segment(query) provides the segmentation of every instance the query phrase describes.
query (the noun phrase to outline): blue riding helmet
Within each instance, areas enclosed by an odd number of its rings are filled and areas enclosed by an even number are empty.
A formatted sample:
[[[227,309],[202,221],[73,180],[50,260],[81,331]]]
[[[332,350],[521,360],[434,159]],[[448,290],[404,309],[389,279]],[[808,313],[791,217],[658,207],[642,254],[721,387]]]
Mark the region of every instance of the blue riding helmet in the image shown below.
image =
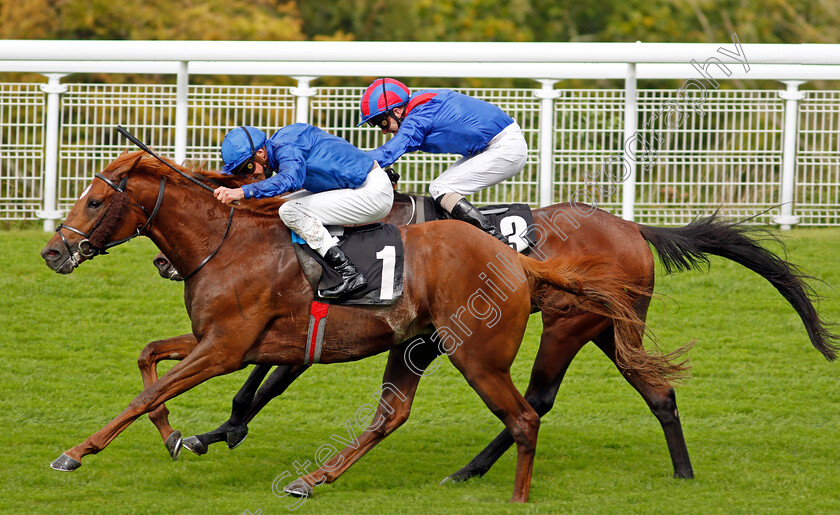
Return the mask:
[[[221,147],[221,154],[224,165],[222,172],[227,173],[231,173],[247,161],[252,160],[257,151],[266,145],[267,135],[262,131],[254,127],[248,126],[241,126],[230,131],[224,138]]]

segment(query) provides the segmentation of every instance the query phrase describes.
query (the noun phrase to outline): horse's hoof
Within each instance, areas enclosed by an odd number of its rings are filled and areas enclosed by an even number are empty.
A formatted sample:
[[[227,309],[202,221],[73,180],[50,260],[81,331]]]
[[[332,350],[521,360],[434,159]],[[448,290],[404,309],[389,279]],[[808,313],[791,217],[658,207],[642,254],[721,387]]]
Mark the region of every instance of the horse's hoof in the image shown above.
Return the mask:
[[[284,487],[284,492],[297,497],[310,497],[313,491],[312,486],[304,480],[299,478],[291,483]]]
[[[177,460],[181,452],[182,445],[183,441],[181,432],[176,430],[172,432],[166,440],[165,445],[170,455],[173,460]]]
[[[202,455],[206,454],[208,450],[206,446],[195,436],[191,436],[182,440],[182,446],[197,455]]]
[[[50,467],[55,470],[62,471],[73,471],[81,466],[81,462],[70,457],[65,454],[61,454],[59,457],[50,464]]]
[[[449,483],[460,483],[466,481],[471,478],[475,476],[481,476],[481,474],[473,473],[466,471],[462,469],[444,478],[440,483],[442,485]]]
[[[244,440],[248,434],[248,429],[246,425],[244,428],[239,429],[226,433],[226,443],[228,448],[232,450],[238,447]]]

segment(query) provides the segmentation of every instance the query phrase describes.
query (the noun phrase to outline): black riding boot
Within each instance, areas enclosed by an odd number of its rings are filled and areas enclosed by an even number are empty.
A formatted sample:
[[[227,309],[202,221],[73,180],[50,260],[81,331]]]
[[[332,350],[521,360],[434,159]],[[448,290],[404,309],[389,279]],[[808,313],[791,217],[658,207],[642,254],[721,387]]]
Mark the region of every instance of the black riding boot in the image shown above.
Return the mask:
[[[359,289],[366,285],[366,281],[364,277],[358,270],[349,260],[343,251],[338,246],[334,246],[327,251],[324,257],[328,264],[339,273],[342,278],[342,283],[332,288],[317,291],[320,298],[336,298],[342,295]]]
[[[461,199],[456,203],[451,212],[452,218],[466,222],[481,229],[502,242],[506,245],[510,245],[508,239],[497,230],[478,209],[465,199]]]

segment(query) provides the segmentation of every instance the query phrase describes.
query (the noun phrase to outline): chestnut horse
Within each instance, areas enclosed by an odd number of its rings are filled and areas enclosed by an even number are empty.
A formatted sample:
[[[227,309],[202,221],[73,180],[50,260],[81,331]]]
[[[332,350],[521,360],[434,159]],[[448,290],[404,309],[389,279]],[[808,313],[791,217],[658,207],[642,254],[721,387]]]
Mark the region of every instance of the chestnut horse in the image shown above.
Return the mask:
[[[518,452],[512,501],[527,502],[540,417],[515,388],[508,373],[521,341],[532,307],[569,313],[585,312],[602,320],[600,331],[610,327],[620,365],[656,388],[668,389],[669,379],[683,369],[660,354],[648,354],[641,344],[643,324],[636,315],[634,303],[645,296],[642,288],[618,267],[599,257],[566,256],[542,262],[521,256],[483,232],[451,220],[399,227],[405,250],[404,294],[390,306],[333,306],[321,353],[321,363],[348,362],[393,349],[384,377],[401,395],[382,394],[390,409],[379,406],[372,425],[328,467],[326,463],[309,475],[331,482],[407,418],[421,372],[443,351],[510,433]],[[182,350],[186,356],[163,376],[146,378],[144,390],[113,421],[78,445],[65,452],[50,465],[64,471],[78,469],[84,456],[100,452],[135,419],[158,408],[166,401],[214,376],[230,373],[252,363],[268,365],[299,365],[304,363],[309,307],[314,294],[293,252],[290,232],[275,215],[282,198],[247,202],[229,209],[193,184],[197,180],[169,162],[166,167],[143,152],[125,153],[99,172],[40,254],[51,269],[64,275],[107,248],[139,235],[148,236],[179,270],[191,270],[185,283],[185,302],[196,343]],[[438,345],[413,350],[411,365],[402,357],[409,341],[418,335],[430,336]],[[503,271],[493,297],[485,292],[488,266]],[[243,180],[217,173],[203,173],[202,178],[237,187]],[[456,317],[462,334],[447,327]]]
[[[654,266],[649,244],[656,249],[668,273],[682,271],[708,263],[706,255],[718,255],[734,261],[763,276],[784,296],[799,315],[814,346],[831,361],[835,358],[837,337],[826,330],[810,299],[812,292],[797,268],[763,247],[759,238],[770,236],[760,228],[721,220],[716,215],[680,228],[656,228],[625,221],[603,211],[581,212],[581,207],[566,203],[533,210],[538,243],[533,254],[540,259],[572,254],[612,256],[625,268],[645,280],[641,283],[651,294],[653,286]],[[548,309],[542,313],[543,329],[538,352],[524,397],[541,417],[551,409],[567,368],[582,346],[591,340],[615,363],[624,377],[642,397],[661,425],[676,478],[693,478],[693,472],[672,388],[657,388],[643,382],[635,372],[620,369],[609,328],[601,330],[603,320],[586,313],[561,313]],[[184,439],[183,445],[198,455],[206,453],[210,444],[224,441],[231,450],[239,445],[248,433],[247,423],[273,398],[281,394],[309,365],[280,366],[259,386],[270,370],[269,366],[257,365],[234,398],[230,419],[214,430]],[[156,362],[166,359],[181,359],[184,348],[194,344],[194,337],[189,334],[171,339],[152,342],[142,351],[138,364],[144,377],[154,377]],[[503,431],[466,466],[445,478],[456,482],[483,475],[514,442],[507,431]],[[415,223],[414,207],[422,198],[396,193],[393,209],[385,221],[398,224]],[[158,428],[172,454],[171,436],[174,432],[167,422],[165,405],[149,416]],[[162,277],[177,280],[181,277],[162,253],[153,260]],[[645,320],[648,306],[647,296],[635,304],[640,319]]]

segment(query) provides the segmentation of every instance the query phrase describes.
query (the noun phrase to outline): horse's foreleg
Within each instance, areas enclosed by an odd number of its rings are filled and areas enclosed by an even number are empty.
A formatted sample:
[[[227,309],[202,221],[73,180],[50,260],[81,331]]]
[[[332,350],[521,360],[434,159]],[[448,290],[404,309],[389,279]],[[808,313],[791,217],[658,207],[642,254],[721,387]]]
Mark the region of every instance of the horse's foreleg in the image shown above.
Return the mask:
[[[673,389],[659,390],[652,388],[631,370],[623,370],[619,367],[622,376],[644,399],[651,411],[661,424],[674,469],[674,478],[692,479],[694,476],[676,404],[675,393]],[[611,328],[594,339],[595,344],[616,364],[614,336]]]
[[[203,352],[194,351],[159,379],[150,385],[128,405],[125,410],[102,429],[92,435],[82,443],[68,450],[52,463],[53,468],[59,470],[73,470],[79,467],[83,456],[100,452],[118,435],[136,419],[156,408],[167,400],[174,397],[212,377],[237,370],[241,365],[243,356],[234,356],[228,347],[220,352],[206,345]]]
[[[225,440],[229,449],[235,449],[244,439],[248,433],[248,424],[270,400],[282,394],[301,374],[307,370],[311,365],[288,365],[278,366],[256,392],[249,395],[245,391],[242,396],[238,394],[234,397],[232,411],[225,434]]]
[[[198,435],[185,438],[182,445],[199,456],[207,453],[209,445],[227,440],[229,432],[239,439],[234,445],[228,444],[229,448],[235,448],[247,436],[247,426],[241,423],[232,422],[236,414],[248,408],[258,387],[270,369],[271,365],[257,365],[251,372],[243,385],[234,397],[233,402],[231,417],[214,430]]]
[[[541,418],[553,408],[558,391],[569,365],[594,331],[587,328],[599,322],[591,315],[582,315],[576,318],[560,317],[543,313],[543,332],[541,336],[540,345],[531,373],[529,383],[524,397]],[[504,453],[513,445],[514,441],[509,431],[503,429],[493,441],[464,467],[446,477],[443,482],[461,482],[477,476],[482,477]]]
[[[401,344],[390,351],[388,361],[384,374],[380,401],[369,425],[362,434],[356,437],[352,419],[348,419],[345,424],[351,443],[338,453],[327,456],[320,462],[316,461],[318,469],[294,481],[285,487],[286,492],[300,496],[310,496],[313,486],[333,482],[371,449],[400,426],[408,419],[412,402],[422,373],[438,355],[437,345],[425,339],[423,344],[413,346],[409,343]],[[360,415],[363,407],[373,408],[369,405],[360,407],[354,417],[365,417],[370,414],[370,410],[365,410],[365,415]],[[362,421],[356,419],[356,423],[361,425]],[[407,349],[410,355],[407,359]]]
[[[262,408],[273,398],[278,396],[310,366],[308,365],[290,365],[278,366],[260,387],[260,384],[270,369],[271,365],[256,365],[242,387],[233,398],[231,415],[229,419],[217,428],[209,432],[184,439],[184,446],[193,452],[200,455],[205,454],[211,444],[225,441],[230,449],[236,448],[244,439],[248,433],[247,423],[251,421]]]
[[[311,365],[286,365],[277,367],[259,389],[249,405],[244,410],[236,410],[235,415],[242,418],[236,420],[232,412],[231,421],[239,421],[243,424],[249,423],[270,400],[280,395],[299,377],[307,370],[309,369]]]
[[[138,359],[138,364],[143,380],[144,387],[147,388],[158,379],[156,366],[159,361],[170,359],[177,360],[182,360],[194,349],[198,342],[192,334],[186,334],[180,336],[152,342],[146,345]],[[169,410],[162,404],[149,414],[149,419],[158,429],[173,459],[177,459],[180,452],[180,433],[173,430],[168,421]]]

